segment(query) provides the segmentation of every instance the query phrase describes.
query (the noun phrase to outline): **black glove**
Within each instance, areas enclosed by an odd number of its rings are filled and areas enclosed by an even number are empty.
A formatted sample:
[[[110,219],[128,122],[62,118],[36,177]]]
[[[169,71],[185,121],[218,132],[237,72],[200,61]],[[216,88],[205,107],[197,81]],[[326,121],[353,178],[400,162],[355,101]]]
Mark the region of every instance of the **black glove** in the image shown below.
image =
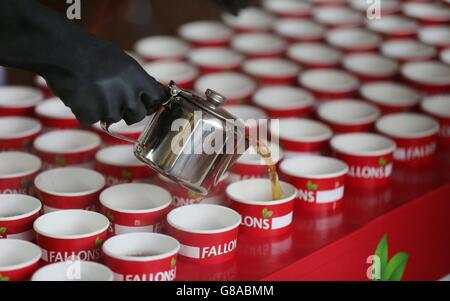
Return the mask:
[[[234,15],[238,15],[239,11],[244,8],[248,6],[248,1],[246,0],[214,0],[217,4],[219,6],[224,10]]]
[[[122,51],[108,42],[83,31],[77,26],[63,16],[42,6],[34,0],[1,0],[0,5],[0,65],[28,70],[41,75],[46,79],[51,90],[70,108],[82,124],[91,124],[100,120],[112,123],[123,119],[129,124],[136,123],[155,111],[161,102],[167,99],[168,93],[164,87],[148,74],[131,58]]]

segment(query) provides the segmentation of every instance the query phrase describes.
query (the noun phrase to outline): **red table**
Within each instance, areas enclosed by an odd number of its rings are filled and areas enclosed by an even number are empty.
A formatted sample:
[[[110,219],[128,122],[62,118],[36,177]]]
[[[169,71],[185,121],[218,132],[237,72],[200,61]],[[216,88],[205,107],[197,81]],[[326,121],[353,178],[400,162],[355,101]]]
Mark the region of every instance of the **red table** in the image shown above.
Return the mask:
[[[366,272],[370,265],[367,261],[368,256],[373,255],[380,239],[387,233],[388,238],[389,258],[401,251],[410,254],[402,280],[436,280],[450,273],[450,175],[450,151],[441,150],[437,155],[433,164],[425,167],[409,169],[395,168],[390,186],[373,190],[348,187],[343,205],[333,212],[296,212],[294,227],[290,233],[281,237],[270,239],[261,239],[240,235],[238,241],[237,257],[222,265],[200,265],[180,260],[177,269],[177,280],[207,280],[222,281],[245,280],[367,280]]]

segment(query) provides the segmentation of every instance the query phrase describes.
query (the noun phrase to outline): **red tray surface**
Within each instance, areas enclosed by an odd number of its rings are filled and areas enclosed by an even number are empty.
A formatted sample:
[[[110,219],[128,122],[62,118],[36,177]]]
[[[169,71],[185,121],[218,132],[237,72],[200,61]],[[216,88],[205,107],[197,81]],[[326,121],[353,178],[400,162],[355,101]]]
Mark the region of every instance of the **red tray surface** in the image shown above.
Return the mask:
[[[180,258],[177,269],[177,280],[204,281],[258,280],[266,278],[271,280],[288,279],[308,279],[308,274],[299,277],[296,270],[302,269],[301,260],[316,254],[330,244],[346,237],[358,230],[364,229],[369,222],[405,204],[410,203],[429,192],[450,183],[450,158],[449,151],[440,150],[437,154],[435,160],[431,165],[418,168],[403,168],[395,167],[390,185],[382,188],[372,189],[347,187],[343,206],[332,212],[318,212],[296,211],[293,230],[284,236],[270,239],[255,238],[240,234],[238,240],[237,256],[227,263],[220,265],[200,265],[186,262]],[[446,261],[444,267],[438,267],[450,274],[450,267]],[[450,235],[440,239],[444,245],[448,245]],[[290,270],[290,277],[283,277],[281,271]],[[440,193],[450,201],[448,196],[449,188]],[[311,276],[311,279],[322,279],[320,275]],[[430,278],[437,277],[432,272]],[[323,280],[328,278],[324,273]],[[363,261],[362,267],[367,267]],[[411,232],[404,235],[413,235]],[[446,211],[445,216],[450,216]],[[430,269],[436,268],[430,265]]]

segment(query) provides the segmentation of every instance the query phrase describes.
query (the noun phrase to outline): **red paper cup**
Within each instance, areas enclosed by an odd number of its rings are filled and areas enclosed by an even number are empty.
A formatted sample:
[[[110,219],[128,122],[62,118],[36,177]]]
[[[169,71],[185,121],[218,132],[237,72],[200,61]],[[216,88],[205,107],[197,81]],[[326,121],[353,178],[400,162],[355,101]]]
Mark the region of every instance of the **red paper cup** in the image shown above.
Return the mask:
[[[239,73],[231,72],[226,73],[217,73],[205,75],[199,78],[195,84],[195,91],[203,95],[208,88],[216,91],[227,98],[226,104],[242,104],[249,101],[256,88],[256,82],[248,76]]]
[[[37,157],[28,153],[18,152],[0,152],[0,194],[26,194],[33,195],[33,182],[35,178],[42,166],[41,160]]]
[[[0,117],[0,151],[15,150],[30,150],[31,146],[33,142],[42,130],[42,126],[40,122],[34,119],[26,117],[17,117],[13,116],[11,117]]]
[[[357,54],[349,55],[344,58],[342,63],[344,68],[351,73],[357,77],[362,82],[384,81],[383,80],[389,81],[394,80],[399,70],[399,65],[395,60],[389,59],[377,54]]]
[[[294,63],[290,61],[283,59],[276,58],[270,59],[264,59],[255,59],[247,60],[243,65],[243,71],[254,78],[260,85],[294,85],[298,76],[300,72],[300,68]]]
[[[379,34],[388,39],[395,39],[393,40],[402,39],[408,39],[415,38],[417,31],[419,27],[417,23],[413,20],[400,15],[393,16],[386,16],[379,19],[375,19],[367,21],[367,28]]]
[[[33,230],[33,223],[38,217],[42,206],[40,201],[38,199],[24,195],[2,195],[0,197],[0,238],[17,239],[31,241],[35,240],[35,234]]]
[[[394,59],[402,63],[420,61],[426,61],[431,59],[435,57],[437,53],[435,48],[433,46],[427,45],[415,40],[403,39],[405,40],[396,40],[388,41],[382,44],[381,51],[384,56]]]
[[[57,130],[39,136],[34,142],[33,147],[34,151],[42,160],[44,164],[44,169],[48,169],[56,167],[76,166],[92,168],[94,167],[94,157],[100,146],[101,140],[99,136],[91,132],[83,130]]]
[[[367,30],[360,28],[352,28],[348,29],[338,29],[330,31],[326,34],[326,39],[329,44],[343,51],[348,53],[363,52],[373,52],[377,51],[382,41],[382,40],[377,34]]]
[[[199,71],[203,74],[213,73],[217,72],[234,71],[238,71],[240,67],[244,60],[244,56],[237,52],[233,50],[226,48],[209,48],[205,47],[194,50],[189,53],[189,59],[190,63],[197,67]]]
[[[178,32],[180,36],[184,39],[189,42],[195,47],[223,47],[228,45],[233,35],[233,31],[228,27],[222,23],[217,21],[195,21],[183,25],[179,28]]]
[[[361,87],[360,92],[362,97],[378,107],[384,114],[389,113],[394,113],[408,111],[414,111],[420,103],[420,95],[414,90],[404,85],[391,82],[376,82],[366,84]]]
[[[0,88],[0,116],[31,116],[34,112],[34,108],[39,102],[43,100],[43,96],[41,92],[37,89],[29,87],[21,86],[4,86]]]
[[[102,213],[107,216],[111,223],[110,232],[110,236],[139,232],[161,232],[162,222],[169,210],[169,207],[172,201],[172,197],[168,191],[155,185],[131,183],[132,184],[122,184],[111,187],[103,191],[100,195],[100,202],[102,206]]]
[[[77,209],[91,210],[95,211],[97,207],[100,192],[105,187],[105,180],[103,176],[97,172],[88,169],[80,168],[57,168],[42,173],[37,176],[34,182],[36,188],[39,196],[44,206],[44,213],[62,210]]]
[[[134,51],[142,58],[146,61],[150,62],[158,60],[184,60],[190,50],[190,46],[185,42],[178,38],[170,36],[152,36],[140,40],[136,43],[134,47]]]
[[[319,69],[315,70],[310,70],[303,73],[299,76],[299,82],[301,86],[313,93],[318,100],[325,101],[347,98],[352,98],[358,89],[360,84],[356,77],[347,72],[336,69]]]
[[[168,85],[172,80],[176,82],[177,86],[183,89],[191,89],[195,80],[196,80],[199,75],[198,70],[193,66],[188,63],[179,61],[159,61],[151,63],[144,65],[144,69],[152,76],[159,81],[166,85]]]
[[[46,80],[41,76],[37,75],[34,81],[36,86],[38,87],[42,94],[45,99],[53,96],[53,93],[48,86]]]
[[[132,145],[118,145],[105,148],[99,151],[95,156],[96,162],[96,170],[104,175],[106,179],[106,186],[112,186],[118,184],[137,182],[145,182],[150,181],[150,178],[154,176],[155,172],[145,164],[136,158],[134,154]]]
[[[425,27],[420,30],[418,34],[420,40],[424,43],[435,47],[441,49],[450,48],[450,28],[447,26],[433,26],[431,27]]]
[[[401,12],[401,5],[400,1],[396,0],[384,0],[379,2],[380,12],[383,20],[384,17]],[[370,9],[372,4],[371,2],[367,2],[367,0],[351,0],[350,3],[351,7],[356,10],[362,13],[366,14],[369,9]]]
[[[286,41],[282,38],[278,36],[268,33],[244,33],[235,36],[231,43],[232,48],[250,58],[266,58],[281,57],[284,53],[286,49],[287,45]]]
[[[290,184],[283,182],[279,182],[283,191],[283,198],[279,200],[272,200],[271,180],[267,179],[250,179],[237,182],[228,186],[226,190],[227,195],[231,202],[230,207],[241,215],[242,221],[239,232],[255,236],[261,236],[265,237],[282,235],[286,233],[290,230],[293,219],[294,201],[297,196],[297,189]]]
[[[310,17],[312,10],[312,5],[309,3],[300,1],[292,0],[264,0],[263,3],[263,7],[269,12],[281,18],[295,18],[293,19],[302,18],[306,18]]]
[[[295,117],[304,117],[310,114],[313,108],[314,102],[314,97],[308,92],[302,89],[293,87],[283,87],[267,87],[259,89],[253,96],[253,103],[264,110],[270,118],[277,119]]]
[[[145,118],[141,121],[129,126],[124,120],[118,121],[120,122],[115,123],[110,126],[110,131],[132,139],[137,140],[146,126],[153,117],[152,115]],[[103,131],[101,127],[100,122],[93,125],[94,130],[101,138],[102,142],[106,145],[129,144],[129,142],[114,137]]]
[[[363,24],[364,20],[363,15],[359,12],[346,7],[322,7],[314,10],[313,14],[315,21],[330,28],[342,28],[355,27]]]
[[[302,66],[308,69],[315,68],[330,68],[339,67],[341,61],[342,55],[340,51],[334,48],[330,47],[325,44],[317,43],[298,43],[293,45],[288,49],[287,56],[292,60],[296,62]]]
[[[29,280],[34,272],[38,269],[40,264],[39,261],[41,257],[41,250],[33,243],[27,241],[12,239],[0,239],[1,258],[0,259],[0,281],[25,281]]]
[[[427,94],[433,95],[436,94],[446,93],[450,92],[450,66],[444,64],[437,61],[431,61],[427,62],[422,62],[405,64],[402,68],[401,72],[403,77],[413,86],[417,89]]]
[[[272,137],[278,137],[280,145],[283,149],[286,158],[302,155],[312,155],[310,154],[318,155],[325,151],[328,145],[328,142],[332,135],[332,131],[329,127],[322,123],[314,120],[295,118],[287,118],[279,121],[279,129],[273,122],[271,125],[271,133]]]
[[[155,184],[169,191],[172,196],[172,208],[175,208],[188,205],[199,204],[205,204],[224,205],[224,197],[223,192],[225,188],[226,184],[226,177],[223,178],[214,189],[210,191],[206,197],[200,195],[186,189],[175,182],[159,174],[158,175],[157,180]]]
[[[349,170],[347,164],[337,159],[325,157],[298,157],[285,160],[280,164],[281,171],[288,181],[298,189],[298,205],[302,208],[325,210],[331,209],[335,209],[341,204],[344,197],[344,193],[346,176]]]
[[[269,31],[274,23],[275,19],[272,15],[259,8],[254,7],[250,7],[241,10],[237,16],[230,14],[226,13],[222,15],[222,18],[227,25],[232,28],[239,32],[254,32]]]
[[[268,118],[267,114],[262,110],[256,107],[247,105],[226,105],[222,107],[229,113],[239,119],[243,121],[247,128],[256,130],[258,128],[260,120],[267,120]]]
[[[31,278],[31,281],[114,281],[114,276],[111,270],[107,267],[96,262],[80,261],[70,261],[54,263],[41,268],[35,272]]]
[[[49,213],[42,216],[37,219],[34,224],[34,229],[37,235],[37,242],[42,251],[42,260],[47,263],[51,263],[60,262],[68,260],[99,261],[101,257],[101,248],[103,243],[107,237],[107,230],[109,226],[109,220],[104,216],[96,212],[81,210],[67,210],[63,211]]]
[[[369,132],[373,129],[375,122],[380,117],[380,110],[375,106],[359,100],[344,100],[340,101],[322,104],[317,111],[320,119],[329,125],[335,133],[365,132]]]
[[[168,214],[167,219],[170,235],[179,241],[181,245],[179,254],[181,258],[201,264],[215,264],[222,263],[233,258],[236,252],[238,229],[241,222],[241,218],[239,214],[233,210],[223,206],[199,204],[180,207],[173,210]]]
[[[442,61],[448,65],[450,65],[450,49],[445,49],[447,50],[442,50],[440,55],[441,61]]]
[[[269,178],[268,167],[267,162],[259,155],[258,155],[253,147],[252,147],[247,150],[247,152],[240,157],[231,167],[230,172],[228,179],[228,183],[234,183],[243,180],[252,179]],[[283,152],[279,146],[275,144],[270,144],[271,159],[273,164],[278,164],[282,159],[284,155]]]
[[[177,256],[180,249],[180,245],[177,240],[169,236],[155,233],[133,233],[118,236],[111,238],[104,243],[103,250],[106,265],[112,270],[116,281],[173,281],[176,277],[176,270]]]
[[[422,111],[423,111],[438,121],[440,125],[439,139],[440,144],[446,148],[450,148],[450,96],[442,95],[430,97],[425,98],[421,104]]]
[[[394,154],[394,160],[399,164],[406,166],[415,166],[428,163],[433,159],[437,146],[437,141],[439,129],[439,125],[437,121],[424,115],[412,113],[399,113],[387,115],[376,122],[376,129],[381,133],[391,138],[395,141],[397,148]]]
[[[318,42],[322,40],[324,36],[325,32],[324,26],[309,20],[284,19],[277,21],[274,25],[274,32],[285,39],[290,43],[303,42]]]
[[[411,2],[403,4],[403,13],[407,16],[417,20],[423,25],[447,25],[450,21],[450,9],[446,6],[431,2],[422,2],[424,3],[416,2]]]
[[[47,100],[36,106],[35,111],[36,116],[40,119],[44,127],[58,129],[75,128],[79,128],[80,125],[74,114],[72,112],[70,108],[66,106],[60,99],[55,97]]]
[[[351,133],[336,136],[331,141],[331,146],[337,158],[345,162],[349,167],[349,171],[347,175],[347,184],[352,185],[370,187],[385,185],[391,177],[393,165],[393,156],[396,146],[394,141],[380,135],[365,133]]]

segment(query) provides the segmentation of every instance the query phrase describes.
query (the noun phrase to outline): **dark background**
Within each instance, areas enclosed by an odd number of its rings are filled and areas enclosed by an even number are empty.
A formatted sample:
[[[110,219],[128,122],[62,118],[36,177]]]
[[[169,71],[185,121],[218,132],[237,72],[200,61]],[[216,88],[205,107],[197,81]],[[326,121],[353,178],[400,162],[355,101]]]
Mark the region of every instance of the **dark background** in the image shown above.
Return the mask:
[[[135,41],[146,36],[158,34],[163,34],[176,35],[177,29],[181,24],[191,21],[209,19],[220,19],[221,11],[212,0],[88,0],[81,0],[81,15],[80,26],[89,31],[110,41],[119,47],[126,50],[131,50]],[[21,70],[7,69],[7,84],[18,84],[33,85],[35,75]],[[68,7],[65,0],[40,0],[41,3],[65,14]],[[258,1],[254,0],[249,2],[255,3]]]

